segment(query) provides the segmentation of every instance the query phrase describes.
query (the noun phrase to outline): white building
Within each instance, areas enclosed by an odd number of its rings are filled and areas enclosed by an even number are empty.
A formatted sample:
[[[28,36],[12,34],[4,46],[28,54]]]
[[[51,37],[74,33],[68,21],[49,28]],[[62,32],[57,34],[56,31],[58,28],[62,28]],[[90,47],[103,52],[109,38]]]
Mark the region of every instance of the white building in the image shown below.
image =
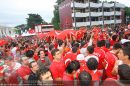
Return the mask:
[[[15,32],[14,28],[1,25],[0,26],[0,38],[7,37],[5,36],[15,37]]]
[[[119,24],[123,22],[122,17],[123,19],[123,8],[126,7],[122,4],[115,2],[107,3],[109,2],[100,2],[97,0],[66,0],[60,4],[59,8],[60,12],[60,17],[61,25],[64,29],[65,27],[65,26],[69,27],[66,25],[64,25],[67,21],[64,20],[68,20],[63,18],[63,17],[67,18],[68,11],[67,13],[66,10],[70,9],[72,10],[68,13],[71,14],[72,22],[71,21],[71,20],[67,23],[72,23],[72,27],[90,26],[96,25],[100,25],[109,24],[107,25],[114,24]],[[69,15],[68,17],[70,18]],[[64,11],[64,15],[63,13]],[[67,5],[64,5],[65,4]]]

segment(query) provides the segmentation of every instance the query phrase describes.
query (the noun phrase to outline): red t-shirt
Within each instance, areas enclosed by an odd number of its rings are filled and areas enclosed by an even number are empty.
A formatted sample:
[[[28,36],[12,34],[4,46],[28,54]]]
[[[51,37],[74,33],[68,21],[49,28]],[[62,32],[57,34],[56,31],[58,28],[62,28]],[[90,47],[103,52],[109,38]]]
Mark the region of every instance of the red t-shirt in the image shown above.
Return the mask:
[[[30,68],[25,66],[21,66],[17,71],[17,74],[24,80],[25,80],[24,77],[25,76],[30,74],[31,73],[31,69]]]
[[[53,57],[51,53],[52,52],[48,52],[48,56],[51,62],[52,62],[54,58]]]
[[[76,60],[77,54],[78,53],[72,53],[71,51],[67,53],[66,54],[64,57],[64,61],[69,58],[72,60],[70,61]]]
[[[63,61],[61,61],[57,62],[53,60],[53,61],[50,66],[50,70],[52,74],[53,79],[55,80],[57,78],[63,78],[63,75],[65,70],[65,66]]]
[[[110,50],[104,46],[101,48],[106,52],[108,52]]]
[[[110,45],[113,46],[116,42],[117,41],[110,40]]]
[[[63,82],[64,86],[74,86],[74,79],[73,75],[67,75],[69,74],[64,73],[63,78]]]
[[[106,74],[108,78],[117,78],[117,76],[112,74],[112,71],[114,67],[115,63],[118,58],[111,52],[107,52],[105,56],[105,58],[104,62],[106,66],[105,68],[106,70]]]
[[[80,61],[80,70],[79,68],[76,72],[76,77],[78,80],[78,77],[80,73],[80,72],[85,71],[89,73],[93,72],[92,71],[91,69],[90,71],[86,65],[86,61],[82,61],[81,63]]]
[[[34,58],[36,62],[39,58],[38,55],[34,54],[33,58]]]
[[[93,71],[90,72],[92,73],[90,73],[92,77],[92,80],[95,81],[100,81],[102,76],[102,73],[97,70]]]
[[[66,73],[64,73],[63,77],[63,81],[73,81],[74,79],[73,75],[69,75]]]
[[[94,53],[99,59],[98,69],[100,70],[104,68],[103,65],[104,60],[105,56],[105,51],[102,49],[98,47],[97,46],[94,50],[95,52]]]

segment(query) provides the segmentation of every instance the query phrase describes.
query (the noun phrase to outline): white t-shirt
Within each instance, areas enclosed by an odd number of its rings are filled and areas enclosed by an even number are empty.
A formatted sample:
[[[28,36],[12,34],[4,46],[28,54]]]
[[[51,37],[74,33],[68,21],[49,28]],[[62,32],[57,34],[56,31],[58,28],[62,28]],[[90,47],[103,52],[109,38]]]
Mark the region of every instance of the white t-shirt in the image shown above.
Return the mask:
[[[12,48],[11,53],[12,51],[13,56],[16,57],[16,53],[17,47],[13,47],[15,48]]]

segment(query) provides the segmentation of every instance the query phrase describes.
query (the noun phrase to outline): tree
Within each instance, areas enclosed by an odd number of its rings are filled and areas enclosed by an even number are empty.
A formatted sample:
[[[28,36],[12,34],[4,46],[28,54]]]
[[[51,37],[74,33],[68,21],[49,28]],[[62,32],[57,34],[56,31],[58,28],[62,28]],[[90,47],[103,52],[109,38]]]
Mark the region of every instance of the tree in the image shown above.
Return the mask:
[[[52,19],[52,24],[53,24],[55,29],[60,29],[60,22],[59,13],[58,6],[55,6],[55,10],[53,11],[54,17]]]
[[[29,18],[27,18],[27,27],[30,28],[34,29],[35,27],[35,25],[42,24],[47,24],[47,22],[45,22],[39,14],[28,14],[29,16]]]
[[[126,24],[130,23],[130,7],[125,7],[125,14]]]
[[[58,0],[56,1],[57,5],[59,5],[65,0]]]
[[[125,7],[125,15],[128,16],[130,15],[130,7]]]
[[[56,3],[58,4],[53,7],[55,8],[53,12],[54,16],[52,19],[52,24],[53,24],[55,29],[60,29],[60,24],[59,11],[59,5],[65,0],[57,0]]]
[[[27,28],[27,24],[20,24],[22,25],[18,25],[14,28],[16,28],[23,31],[24,32]]]

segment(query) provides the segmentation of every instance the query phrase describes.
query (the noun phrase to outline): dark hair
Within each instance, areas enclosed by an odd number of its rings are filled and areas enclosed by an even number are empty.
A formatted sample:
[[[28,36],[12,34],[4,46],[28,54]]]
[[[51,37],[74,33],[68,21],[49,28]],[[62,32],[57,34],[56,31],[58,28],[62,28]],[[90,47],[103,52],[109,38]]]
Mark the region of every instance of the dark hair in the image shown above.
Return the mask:
[[[64,42],[62,40],[58,40],[58,45],[61,46]]]
[[[43,50],[39,50],[38,52],[38,56],[39,56],[41,51],[43,51],[45,54],[45,51]]]
[[[86,63],[87,67],[91,70],[96,70],[98,67],[98,61],[94,58],[89,58],[87,62]]]
[[[52,44],[50,45],[49,46],[49,50],[51,51],[54,47],[54,45]]]
[[[129,83],[130,85],[130,67],[126,64],[121,64],[123,65],[119,65],[118,68],[118,73],[120,77],[120,81],[123,83],[128,84]]]
[[[75,53],[78,51],[78,48],[74,46],[73,48],[72,46],[72,52]]]
[[[125,47],[121,50],[123,50],[124,55],[128,55],[128,59],[130,60],[130,47]]]
[[[29,68],[32,68],[32,64],[36,62],[37,61],[33,61],[29,63]]]
[[[13,42],[10,44],[14,47],[16,47],[18,45],[14,42]]]
[[[41,79],[41,75],[43,75],[50,71],[48,68],[43,68],[45,69],[39,69],[37,72],[37,76],[39,80]]]
[[[30,50],[29,49],[26,53],[26,56],[30,58],[33,57],[34,53],[34,51]]]
[[[67,65],[66,70],[66,72],[70,74],[75,70],[76,72],[80,67],[80,63],[77,61],[75,60],[71,62]]]
[[[105,40],[101,40],[102,47],[103,46],[107,45],[106,44],[106,41]]]
[[[73,45],[78,48],[79,47],[79,43],[77,42]]]
[[[90,86],[91,85],[92,77],[88,72],[84,71],[80,72],[80,73],[78,77],[79,78],[79,82],[80,86]]]
[[[97,41],[97,47],[102,47],[102,42],[101,41]]]
[[[51,52],[52,56],[55,56],[56,52],[60,51],[58,50],[60,49],[53,49]]]
[[[118,36],[119,35],[113,35],[112,38],[113,41],[117,41],[116,40]]]
[[[115,50],[123,48],[122,47],[120,43],[115,43],[113,46],[114,51]]]
[[[81,48],[85,46],[83,45],[87,44],[83,41],[81,43],[81,47],[80,45]]]
[[[22,46],[21,48],[20,46],[20,50],[24,50],[26,48]]]
[[[88,45],[87,50],[91,55],[94,51],[94,47],[92,46],[89,46]]]

